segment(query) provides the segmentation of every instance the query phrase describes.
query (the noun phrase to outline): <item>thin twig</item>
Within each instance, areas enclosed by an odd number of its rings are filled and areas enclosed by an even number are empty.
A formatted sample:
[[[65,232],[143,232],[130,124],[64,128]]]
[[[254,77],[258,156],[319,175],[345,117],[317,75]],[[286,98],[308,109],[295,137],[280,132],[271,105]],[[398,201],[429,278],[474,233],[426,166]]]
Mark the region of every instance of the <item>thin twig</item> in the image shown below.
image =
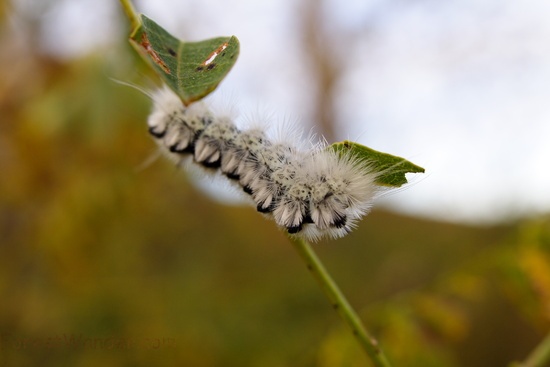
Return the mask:
[[[354,335],[373,363],[377,367],[391,367],[390,363],[378,345],[377,341],[369,335],[357,314],[351,306],[320,260],[317,256],[308,242],[298,237],[289,236],[290,240],[302,258],[305,262],[308,269],[317,280],[329,299],[334,309],[336,309],[344,321],[351,329]]]
[[[120,0],[120,2],[125,12],[131,23],[131,28],[132,32],[141,25],[141,21],[139,15],[136,11],[133,5],[131,0]]]
[[[523,367],[541,367],[548,366],[550,361],[550,332],[531,353],[526,359],[525,361],[518,364],[514,364],[514,366]]]

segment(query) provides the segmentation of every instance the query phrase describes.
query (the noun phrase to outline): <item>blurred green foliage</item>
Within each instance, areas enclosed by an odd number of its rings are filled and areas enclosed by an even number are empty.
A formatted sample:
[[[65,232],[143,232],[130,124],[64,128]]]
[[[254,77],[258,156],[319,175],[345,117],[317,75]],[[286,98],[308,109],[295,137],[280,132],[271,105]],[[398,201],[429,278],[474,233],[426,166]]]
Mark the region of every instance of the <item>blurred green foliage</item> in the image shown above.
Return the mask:
[[[282,233],[250,207],[230,207],[215,203],[190,184],[190,180],[162,159],[142,171],[137,169],[156,148],[147,135],[145,121],[150,104],[145,96],[111,81],[109,77],[134,79],[127,70],[148,73],[121,39],[120,53],[100,53],[67,63],[5,44],[11,55],[0,59],[0,366],[6,366],[277,366],[368,366],[367,359],[325,299]],[[459,226],[375,211],[347,238],[317,245],[320,256],[396,366],[502,366],[513,360],[522,360],[550,328],[550,218],[539,218],[490,228]]]

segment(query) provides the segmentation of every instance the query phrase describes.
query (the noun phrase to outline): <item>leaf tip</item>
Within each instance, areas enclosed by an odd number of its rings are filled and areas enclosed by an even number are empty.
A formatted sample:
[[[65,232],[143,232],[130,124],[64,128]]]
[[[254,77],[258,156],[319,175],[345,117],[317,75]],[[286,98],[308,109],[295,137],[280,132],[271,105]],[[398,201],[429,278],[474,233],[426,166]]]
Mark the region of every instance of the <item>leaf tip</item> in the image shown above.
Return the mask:
[[[335,143],[329,147],[345,154],[350,154],[354,156],[358,159],[364,162],[368,162],[368,167],[379,174],[375,181],[376,185],[391,187],[400,187],[408,182],[405,173],[424,173],[425,169],[410,162],[404,158],[377,151],[368,147],[362,145],[345,139],[344,141]]]

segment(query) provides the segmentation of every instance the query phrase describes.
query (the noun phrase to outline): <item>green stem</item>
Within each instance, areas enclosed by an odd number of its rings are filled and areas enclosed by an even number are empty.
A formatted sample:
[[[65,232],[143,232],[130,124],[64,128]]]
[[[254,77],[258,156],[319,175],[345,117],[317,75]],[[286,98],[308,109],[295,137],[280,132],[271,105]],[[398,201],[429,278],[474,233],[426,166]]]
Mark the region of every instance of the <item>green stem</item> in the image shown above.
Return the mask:
[[[136,11],[131,1],[132,0],[120,0],[120,2],[125,12],[131,23],[131,26],[132,32],[136,29],[141,25],[141,21],[139,15]]]
[[[550,332],[541,342],[531,353],[524,362],[518,365],[524,367],[541,367],[548,366],[550,359]]]
[[[290,240],[302,258],[305,262],[307,267],[320,284],[332,304],[333,308],[337,310],[344,321],[351,329],[360,344],[372,361],[376,367],[390,367],[390,363],[378,345],[377,341],[368,334],[357,314],[351,306],[317,256],[308,242],[298,237],[289,236]]]

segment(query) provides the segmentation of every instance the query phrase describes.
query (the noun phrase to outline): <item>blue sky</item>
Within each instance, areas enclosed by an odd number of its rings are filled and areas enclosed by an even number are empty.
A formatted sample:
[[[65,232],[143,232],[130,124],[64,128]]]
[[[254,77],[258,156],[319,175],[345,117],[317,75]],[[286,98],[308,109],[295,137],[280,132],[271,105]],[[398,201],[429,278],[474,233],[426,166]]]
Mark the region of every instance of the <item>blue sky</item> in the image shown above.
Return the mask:
[[[323,1],[327,28],[334,30],[334,37],[351,34],[357,35],[343,60],[344,72],[336,103],[339,140],[350,138],[375,149],[402,156],[426,168],[426,175],[412,177],[412,186],[382,198],[382,204],[412,214],[468,222],[491,221],[522,214],[533,215],[550,211],[550,174],[547,170],[550,150],[550,1],[483,0],[419,1],[400,2],[385,0],[339,2]],[[312,126],[312,92],[314,88],[307,65],[303,62],[299,39],[299,2],[289,0],[193,1],[136,1],[137,8],[180,37],[191,40],[234,34],[241,40],[242,51],[237,64],[217,93],[231,96],[244,114],[263,108],[273,113],[282,121],[290,116],[308,129]],[[63,0],[42,15],[49,19],[44,30],[44,48],[64,58],[77,57],[100,47],[108,49],[116,46],[112,42],[113,36],[127,33],[126,24],[117,24],[118,2],[111,0]],[[20,10],[32,4],[31,0],[17,0]],[[327,53],[338,51],[327,47]]]

